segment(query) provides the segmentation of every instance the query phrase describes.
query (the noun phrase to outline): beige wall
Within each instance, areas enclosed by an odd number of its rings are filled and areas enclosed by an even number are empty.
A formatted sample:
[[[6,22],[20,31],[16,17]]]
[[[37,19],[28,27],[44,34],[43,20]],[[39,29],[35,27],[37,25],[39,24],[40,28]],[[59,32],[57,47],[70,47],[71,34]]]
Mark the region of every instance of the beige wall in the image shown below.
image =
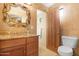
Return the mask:
[[[62,29],[62,34],[64,34],[64,35],[68,35],[68,36],[78,36],[79,37],[79,4],[63,4],[63,5],[61,5],[63,8],[64,9],[64,14],[63,17],[60,19],[61,20],[61,29]],[[76,54],[79,55],[79,48],[76,50]],[[79,46],[78,46],[79,47]]]
[[[36,26],[37,18],[36,20],[37,17],[36,12],[37,12],[35,8],[31,7],[33,8],[30,8],[31,18],[30,22],[32,29],[32,33],[36,34],[36,30],[37,24]]]
[[[47,8],[41,3],[33,3],[32,6],[37,9],[41,10],[45,12],[47,11]]]
[[[2,21],[3,17],[2,13],[3,7],[4,6],[1,2],[0,4],[0,23]]]
[[[64,4],[66,5],[62,5],[62,6],[64,10],[64,14],[60,20],[61,20],[61,26],[63,33],[61,34],[72,36],[78,36],[79,38],[79,26],[78,28],[79,24],[79,4]]]

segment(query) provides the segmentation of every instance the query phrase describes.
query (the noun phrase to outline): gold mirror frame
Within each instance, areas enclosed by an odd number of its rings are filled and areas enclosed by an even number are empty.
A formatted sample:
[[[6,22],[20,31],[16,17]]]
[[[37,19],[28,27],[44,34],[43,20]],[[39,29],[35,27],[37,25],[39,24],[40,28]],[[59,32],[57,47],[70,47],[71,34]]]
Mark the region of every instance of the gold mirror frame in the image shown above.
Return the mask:
[[[25,27],[30,24],[30,19],[31,19],[31,16],[30,16],[30,10],[26,6],[22,6],[21,4],[15,4],[15,3],[4,3],[4,8],[3,8],[3,20],[5,23],[9,24],[9,26],[18,26],[19,23],[19,26]],[[19,7],[25,11],[27,11],[25,12],[26,13],[26,17],[28,18],[26,19],[26,23],[23,23],[21,21],[19,21],[17,19],[15,21],[14,24],[10,24],[10,22],[12,22],[14,20],[10,19],[9,15],[8,15],[8,13],[11,10],[11,7],[16,7],[16,8]],[[18,21],[16,22],[16,21]],[[18,11],[18,10],[17,10]],[[15,18],[14,19],[15,19]],[[17,23],[18,22],[18,23]]]

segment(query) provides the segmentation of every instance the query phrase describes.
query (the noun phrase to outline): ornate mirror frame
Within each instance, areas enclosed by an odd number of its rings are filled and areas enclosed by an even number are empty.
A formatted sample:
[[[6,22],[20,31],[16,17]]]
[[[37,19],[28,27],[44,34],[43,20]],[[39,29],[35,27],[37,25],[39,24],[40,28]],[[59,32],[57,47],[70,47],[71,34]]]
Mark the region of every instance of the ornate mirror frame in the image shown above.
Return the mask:
[[[31,20],[30,11],[27,7],[20,4],[10,3],[4,3],[3,14],[3,22],[7,23],[9,26],[14,26],[12,27],[19,26],[25,27],[30,24],[30,18]],[[27,22],[23,23],[22,22],[22,17],[11,15],[10,16],[8,12],[11,10],[11,6],[12,7],[16,8],[19,7],[23,10],[24,10],[26,15],[24,15],[28,18],[25,18],[25,21]],[[18,13],[18,10],[17,11]]]

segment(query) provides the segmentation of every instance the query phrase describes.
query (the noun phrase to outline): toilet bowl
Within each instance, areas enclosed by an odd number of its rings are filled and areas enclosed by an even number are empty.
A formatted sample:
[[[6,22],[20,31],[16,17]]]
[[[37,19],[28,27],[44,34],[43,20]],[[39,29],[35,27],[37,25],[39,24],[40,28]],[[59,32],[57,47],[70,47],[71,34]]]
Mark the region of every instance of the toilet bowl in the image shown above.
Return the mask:
[[[74,37],[62,36],[62,45],[58,47],[58,54],[61,56],[72,56],[73,54],[73,48],[76,48],[78,40],[78,38],[76,37]]]
[[[58,52],[60,56],[72,56],[73,55],[73,51],[72,48],[64,46],[60,46],[59,48],[58,46]]]

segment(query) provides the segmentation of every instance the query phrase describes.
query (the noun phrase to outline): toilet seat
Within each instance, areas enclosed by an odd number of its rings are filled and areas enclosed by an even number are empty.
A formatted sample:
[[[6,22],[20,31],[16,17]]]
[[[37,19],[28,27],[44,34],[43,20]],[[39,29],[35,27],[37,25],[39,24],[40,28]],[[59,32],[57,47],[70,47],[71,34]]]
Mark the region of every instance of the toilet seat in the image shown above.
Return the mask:
[[[65,46],[60,46],[59,45],[58,50],[59,55],[66,56],[72,56],[73,55],[73,51],[72,48]]]

